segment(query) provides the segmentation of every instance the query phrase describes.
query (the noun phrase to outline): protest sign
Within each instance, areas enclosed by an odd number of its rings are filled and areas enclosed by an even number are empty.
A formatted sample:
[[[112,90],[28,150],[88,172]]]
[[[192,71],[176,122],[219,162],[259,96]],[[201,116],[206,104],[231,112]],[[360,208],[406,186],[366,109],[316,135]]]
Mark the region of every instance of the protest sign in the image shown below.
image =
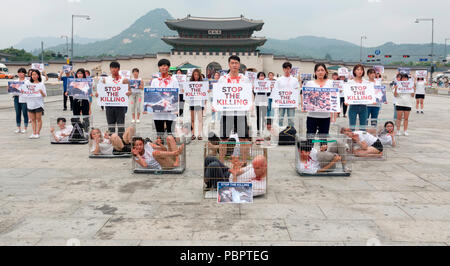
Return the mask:
[[[213,91],[213,106],[216,111],[249,111],[253,103],[252,85],[248,83],[241,84],[215,83]]]
[[[38,70],[42,73],[44,70],[44,64],[40,63],[32,63],[31,65],[31,69]]]
[[[375,71],[375,72],[380,74],[384,74],[384,66],[373,66],[373,68]]]
[[[416,73],[416,78],[422,78],[426,79],[428,75],[427,70],[417,70]]]
[[[253,83],[257,78],[257,73],[253,72],[251,72],[247,71],[246,73],[245,71],[245,75],[248,79],[249,77],[250,82]]]
[[[300,70],[299,67],[292,67],[291,72],[290,74],[292,74],[290,75],[296,78],[298,78]]]
[[[21,96],[24,98],[31,98],[42,97],[40,90],[42,90],[43,84],[41,83],[37,84],[33,83],[30,83],[23,86],[21,86]]]
[[[140,80],[131,79],[130,81],[129,79],[129,84],[132,91],[132,93],[136,94],[141,92],[142,90],[141,91],[140,87],[142,83],[142,81]]]
[[[333,88],[335,88],[339,89],[340,96],[341,94],[342,96],[344,92],[343,89],[344,81],[342,80],[333,80]]]
[[[414,82],[410,80],[406,81],[397,81],[397,87],[398,85],[397,92],[400,93],[414,93]]]
[[[8,93],[16,96],[20,95],[21,89],[20,91],[22,84],[23,86],[24,82],[15,81],[11,81],[9,82],[8,83]]]
[[[253,183],[239,183],[223,182],[219,182],[217,191],[218,195],[217,194],[218,203],[231,203],[236,204],[249,203],[253,203]]]
[[[274,89],[272,93],[273,103],[273,107],[276,108],[297,108],[299,105],[299,96],[300,92],[298,89],[294,88],[281,88],[279,87]]]
[[[128,96],[126,95],[128,91],[128,84],[110,84],[100,83],[97,85],[98,99],[98,106],[115,107],[128,107]]]
[[[200,82],[186,82],[184,88],[184,99],[187,101],[195,102],[204,100],[208,99],[209,82],[207,81],[204,81]]]
[[[409,68],[398,68],[398,72],[401,74],[407,74],[409,75],[411,71],[411,69]]]
[[[340,76],[347,77],[345,78],[349,77],[349,72],[347,68],[339,68],[338,71],[338,75]]]
[[[340,112],[340,105],[339,88],[322,88],[304,87],[302,92],[303,98],[303,110],[309,112]]]
[[[88,99],[90,98],[88,97],[92,95],[93,81],[93,80],[89,78],[87,79],[76,79],[70,78],[72,79],[68,79],[68,94],[76,99]]]
[[[73,70],[73,66],[71,65],[63,65],[63,72],[65,73],[69,73]]]
[[[146,87],[144,90],[144,112],[155,113],[163,113],[172,114],[178,112],[179,106],[179,98],[178,96],[179,92],[179,88],[157,88]]]
[[[219,70],[220,75],[221,77],[227,75],[228,74],[228,70]]]
[[[254,83],[254,93],[269,93],[272,91],[271,86],[271,82],[267,80],[256,80]]]
[[[362,84],[358,84],[355,83],[351,84],[344,84],[344,88],[345,102],[349,105],[362,105],[373,104],[376,102],[374,85],[372,83]]]
[[[180,74],[176,74],[178,75],[175,75],[175,77],[178,82],[180,88],[179,92],[181,93],[179,94],[184,94],[184,88],[185,84],[187,81],[187,75]]]
[[[308,81],[312,80],[313,74],[300,74],[301,80],[304,82],[302,83],[306,83]]]
[[[374,86],[375,92],[375,96],[377,104],[380,104],[387,103],[386,86]]]
[[[130,79],[131,77],[131,71],[127,70],[121,70],[120,69],[119,74],[123,79]]]

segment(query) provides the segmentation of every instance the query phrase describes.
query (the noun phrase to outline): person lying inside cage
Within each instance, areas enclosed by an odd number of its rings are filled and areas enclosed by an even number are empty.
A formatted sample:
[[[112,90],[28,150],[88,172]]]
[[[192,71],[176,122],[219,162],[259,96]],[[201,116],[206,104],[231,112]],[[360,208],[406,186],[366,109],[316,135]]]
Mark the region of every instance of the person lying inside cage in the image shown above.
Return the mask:
[[[339,141],[331,141],[328,143],[323,143],[323,140],[317,140],[321,143],[319,151],[314,148],[314,140],[311,139],[303,141],[297,142],[297,147],[299,155],[299,160],[297,163],[297,168],[301,173],[308,174],[317,174],[336,171],[336,164],[341,163],[342,167],[342,171],[347,173],[351,172],[350,168],[346,167],[347,162],[347,158],[348,148],[343,142]]]
[[[133,156],[136,163],[142,168],[159,170],[168,169],[173,169],[180,166],[180,156],[184,151],[185,145],[183,144],[178,147],[175,140],[173,136],[169,135],[166,139],[167,147],[163,145],[163,144],[160,138],[157,138],[154,144],[150,139],[145,139],[138,137],[133,138],[132,151]]]
[[[376,137],[365,131],[353,131],[349,128],[341,128],[341,134],[344,134],[350,138],[351,138],[353,143],[360,147],[353,149],[353,154],[358,157],[370,157],[375,158],[379,157],[379,158],[383,157],[383,153],[384,147],[380,139]]]
[[[74,127],[71,125],[66,125],[66,121],[67,122],[65,118],[58,118],[57,121],[57,125],[58,127],[55,131],[55,127],[51,126],[50,131],[52,135],[52,142],[61,143],[68,143],[69,139],[72,134]]]
[[[251,161],[253,162],[245,167],[246,163],[240,160],[238,156],[232,156],[231,161],[231,168],[222,163],[218,158],[211,156],[205,157],[205,183],[207,188],[217,188],[217,182],[224,182],[247,183],[252,183],[253,189],[253,195],[256,196],[264,195],[266,192],[267,166],[267,161],[266,157],[262,155],[258,155]]]
[[[131,154],[131,146],[132,136],[134,135],[135,131],[134,127],[130,127],[125,130],[122,138],[116,133],[111,135],[109,131],[107,131],[102,135],[101,130],[97,128],[93,128],[90,133],[91,144],[90,151],[91,155],[96,155],[94,156],[103,155],[116,155]]]

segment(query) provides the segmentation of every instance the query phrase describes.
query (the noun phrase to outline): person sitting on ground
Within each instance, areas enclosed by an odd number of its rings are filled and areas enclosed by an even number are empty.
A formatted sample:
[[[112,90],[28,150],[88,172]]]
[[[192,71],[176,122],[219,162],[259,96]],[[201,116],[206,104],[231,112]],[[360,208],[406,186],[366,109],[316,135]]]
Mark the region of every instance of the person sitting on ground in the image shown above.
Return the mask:
[[[174,136],[168,136],[166,140],[167,147],[163,145],[161,139],[157,137],[156,143],[149,142],[145,143],[144,139],[140,137],[133,138],[133,144],[132,153],[137,164],[143,168],[160,170],[163,169],[172,169],[180,166],[180,160],[179,155],[183,154],[184,147],[184,143],[179,147],[177,147]]]
[[[91,147],[90,151],[92,155],[120,155],[126,153],[130,153],[131,151],[130,145],[131,146],[132,137],[136,130],[132,127],[128,127],[123,135],[123,140],[118,134],[114,133],[111,136],[109,132],[105,132],[104,136],[102,138],[102,133],[99,129],[95,128],[91,130],[90,137],[92,141]]]
[[[351,171],[345,167],[345,151],[346,147],[341,143],[336,142],[329,145],[322,145],[319,151],[315,149],[313,144],[311,140],[307,140],[296,143],[300,157],[300,159],[297,163],[297,167],[301,173],[310,174],[315,174],[327,172],[330,172],[336,169],[336,163],[341,162],[345,172]]]
[[[261,155],[255,157],[250,165],[244,166],[244,162],[240,161],[238,156],[232,156],[232,168],[230,168],[225,165],[216,157],[208,156],[205,160],[205,181],[207,188],[217,188],[217,182],[224,182],[253,183],[253,195],[256,196],[262,195],[266,193],[267,163],[267,159]]]
[[[73,130],[73,126],[71,125],[66,126],[66,122],[67,122],[65,118],[58,118],[57,120],[57,124],[59,128],[60,129],[55,131],[55,127],[51,127],[50,131],[55,142],[61,143],[68,142],[69,142],[69,138],[71,135]]]
[[[383,145],[380,140],[376,137],[365,131],[356,131],[352,132],[351,128],[342,128],[340,133],[345,135],[352,139],[353,143],[354,143],[360,147],[359,149],[354,149],[352,153],[358,157],[383,157]]]
[[[386,145],[394,147],[396,146],[395,135],[395,127],[394,122],[390,121],[389,121],[385,123],[384,128],[381,132],[377,135],[379,140],[380,140],[383,145]]]

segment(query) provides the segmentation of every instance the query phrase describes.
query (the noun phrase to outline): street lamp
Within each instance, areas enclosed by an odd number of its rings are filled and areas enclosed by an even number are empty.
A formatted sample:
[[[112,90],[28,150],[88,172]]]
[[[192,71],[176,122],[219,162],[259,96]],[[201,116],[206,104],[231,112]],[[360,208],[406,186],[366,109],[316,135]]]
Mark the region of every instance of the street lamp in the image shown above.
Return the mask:
[[[448,58],[447,49],[447,41],[450,40],[450,38],[446,38],[445,41],[445,52],[444,59],[446,64],[447,62],[447,56]]]
[[[73,60],[74,47],[73,49],[74,41],[73,37],[74,35],[74,18],[85,18],[86,20],[90,20],[90,16],[86,15],[72,15],[72,31],[71,48],[71,60]]]
[[[63,35],[59,38],[65,38],[66,40],[66,55],[68,58],[69,54],[68,39],[69,37],[65,35]]]
[[[431,55],[430,53],[431,61],[431,70],[433,70],[433,62],[434,54],[433,56],[434,50],[434,18],[427,18],[421,19],[417,18],[415,22],[415,23],[419,23],[421,21],[431,21],[432,25],[432,32],[431,49]],[[430,80],[432,83],[433,75],[433,71],[430,71]]]
[[[363,39],[367,39],[367,36],[361,36],[360,51],[360,63],[362,63],[362,49],[363,45],[362,47],[363,41]]]

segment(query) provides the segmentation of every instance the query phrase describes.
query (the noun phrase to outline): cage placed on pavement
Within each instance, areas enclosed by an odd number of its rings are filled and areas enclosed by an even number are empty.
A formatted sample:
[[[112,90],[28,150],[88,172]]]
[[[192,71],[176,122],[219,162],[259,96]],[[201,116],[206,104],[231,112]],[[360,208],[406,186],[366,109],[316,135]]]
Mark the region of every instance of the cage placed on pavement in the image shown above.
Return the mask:
[[[136,127],[133,123],[132,125],[119,125],[99,126],[95,126],[91,127],[89,134],[89,158],[131,158],[131,145],[132,139],[136,134]]]
[[[278,146],[295,146],[295,136],[299,133],[299,129],[301,126],[298,119],[295,119],[295,116],[288,116],[283,119],[284,123],[281,122],[278,113],[277,115],[265,118],[267,122],[264,129],[259,131],[255,130],[253,132],[253,138],[256,144],[264,147],[265,148],[274,148]],[[254,128],[257,128],[257,125],[254,125]]]
[[[378,136],[372,134],[368,131],[356,130],[352,131],[350,128],[344,127],[339,131],[351,139],[352,160],[357,161],[383,161],[387,160],[387,146],[382,144],[382,143]],[[368,125],[365,130],[369,129]]]
[[[384,147],[393,148],[394,148],[399,146],[399,140],[400,138],[396,135],[397,129],[395,123],[396,122],[392,120],[380,119],[373,119],[369,121],[367,129],[367,132],[375,136],[380,140]]]
[[[351,140],[344,135],[314,135],[299,135],[296,140],[295,153],[295,166],[297,171],[300,176],[350,176],[352,171],[352,161]]]
[[[231,139],[228,141],[208,141],[204,147],[204,197],[210,199],[217,197],[217,184],[221,182],[246,183],[252,183],[254,197],[260,197],[267,194],[268,174],[268,155],[267,148],[255,144],[251,142],[239,142],[239,140]]]
[[[51,144],[66,145],[84,145],[89,143],[89,132],[91,125],[92,120],[90,117],[72,116],[58,116],[60,117],[50,118],[50,140]]]

